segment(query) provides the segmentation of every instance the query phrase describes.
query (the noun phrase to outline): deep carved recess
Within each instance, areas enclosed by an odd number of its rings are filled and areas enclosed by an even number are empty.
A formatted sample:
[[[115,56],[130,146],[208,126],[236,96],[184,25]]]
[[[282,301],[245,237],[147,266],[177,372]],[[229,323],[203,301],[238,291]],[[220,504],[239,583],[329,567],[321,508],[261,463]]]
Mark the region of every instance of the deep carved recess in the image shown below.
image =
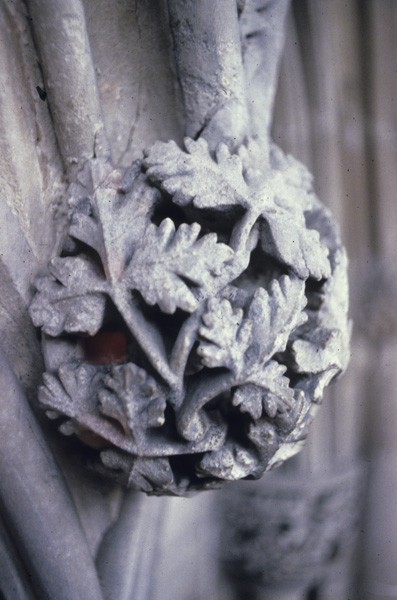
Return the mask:
[[[225,479],[257,478],[299,450],[325,385],[346,367],[351,326],[347,319],[346,259],[333,218],[314,195],[310,173],[298,162],[273,145],[268,162],[254,140],[249,140],[233,154],[221,143],[213,154],[204,140],[185,139],[185,150],[172,143],[157,142],[129,169],[114,169],[110,163],[100,159],[89,160],[70,188],[70,224],[61,255],[50,262],[49,274],[36,281],[37,291],[29,310],[34,324],[42,329],[46,370],[38,401],[49,417],[60,421],[59,429],[66,435],[76,434],[83,443],[93,448],[94,466],[131,487],[153,494],[185,494],[193,490],[217,488]]]

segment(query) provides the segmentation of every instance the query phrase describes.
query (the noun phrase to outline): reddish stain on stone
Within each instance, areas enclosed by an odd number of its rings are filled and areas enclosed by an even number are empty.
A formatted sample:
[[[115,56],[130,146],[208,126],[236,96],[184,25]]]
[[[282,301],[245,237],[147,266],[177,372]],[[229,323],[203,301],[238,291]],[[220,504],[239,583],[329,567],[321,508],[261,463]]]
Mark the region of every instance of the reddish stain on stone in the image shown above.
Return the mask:
[[[78,433],[77,432],[78,437],[83,443],[91,448],[99,450],[110,446],[109,442],[100,436],[88,429],[80,427]]]
[[[111,331],[104,330],[91,337],[85,338],[83,341],[83,345],[86,361],[95,364],[114,364],[126,362],[127,348],[127,343],[125,334],[121,331]]]

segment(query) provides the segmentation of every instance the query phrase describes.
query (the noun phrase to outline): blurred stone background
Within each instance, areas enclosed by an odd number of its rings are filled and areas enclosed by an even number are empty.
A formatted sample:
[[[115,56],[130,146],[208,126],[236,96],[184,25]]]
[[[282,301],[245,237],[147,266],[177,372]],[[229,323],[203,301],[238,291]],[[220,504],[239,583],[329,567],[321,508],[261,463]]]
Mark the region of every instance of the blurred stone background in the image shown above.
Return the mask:
[[[395,197],[397,186],[397,61],[396,56],[397,4],[392,0],[293,0],[287,26],[287,36],[275,107],[273,134],[275,142],[306,164],[314,174],[317,193],[337,217],[350,260],[351,313],[354,323],[350,366],[343,378],[328,390],[302,453],[260,481],[235,484],[233,490],[214,494],[212,500],[224,523],[219,553],[223,560],[224,599],[233,598],[264,600],[384,600],[397,598],[397,336],[397,204]],[[221,598],[219,589],[216,595],[202,594],[191,598]],[[193,503],[202,508],[203,498],[199,497],[188,505],[194,511]],[[262,566],[258,562],[258,553],[262,553]],[[322,519],[322,528],[314,522]]]

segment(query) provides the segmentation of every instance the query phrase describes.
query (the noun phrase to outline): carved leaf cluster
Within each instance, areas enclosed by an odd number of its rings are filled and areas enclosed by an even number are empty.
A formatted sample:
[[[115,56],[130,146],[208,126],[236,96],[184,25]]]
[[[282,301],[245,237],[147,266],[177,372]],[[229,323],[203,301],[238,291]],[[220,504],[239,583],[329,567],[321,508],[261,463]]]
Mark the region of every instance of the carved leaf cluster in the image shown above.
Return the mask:
[[[112,375],[107,375],[104,379],[105,388],[98,391],[99,409],[102,414],[118,421],[126,434],[131,435],[135,442],[140,442],[146,429],[153,427],[161,427],[164,423],[164,413],[166,406],[164,393],[153,378],[135,364],[129,363],[113,368]]]
[[[189,313],[194,312],[198,305],[198,301],[191,287],[200,287],[202,293],[210,290],[215,279],[221,274],[223,265],[232,259],[234,253],[228,245],[217,243],[217,234],[208,234],[198,239],[201,227],[196,222],[191,225],[181,224],[176,231],[173,221],[167,218],[157,228],[154,224],[149,225],[126,270],[125,277],[127,284],[133,289],[138,289],[148,304],[153,305],[157,303],[163,312],[173,314],[178,306]]]
[[[233,155],[223,143],[212,153],[204,140],[185,140],[186,152],[173,143],[155,142],[141,164],[138,160],[129,170],[114,169],[104,160],[91,160],[71,187],[70,224],[62,255],[51,262],[48,276],[40,278],[30,310],[34,324],[53,337],[74,334],[63,341],[95,335],[115,314],[128,339],[127,362],[121,365],[92,365],[68,362],[45,376],[39,400],[51,418],[63,417],[62,432],[76,435],[100,451],[101,466],[133,488],[152,493],[172,493],[196,487],[213,487],[218,480],[256,477],[299,445],[311,416],[311,402],[317,402],[325,384],[345,366],[341,358],[349,339],[339,315],[348,309],[328,299],[344,289],[345,265],[336,250],[340,241],[327,229],[321,238],[318,219],[327,219],[313,195],[307,172],[274,146],[267,157],[252,140]],[[170,455],[197,454],[194,473],[174,475]],[[230,433],[228,422],[241,412],[241,431]],[[312,305],[311,288],[319,306]],[[166,414],[174,415],[168,424]]]
[[[144,160],[148,177],[154,181],[161,184],[162,189],[171,194],[175,203],[184,206],[191,203],[198,208],[222,208],[235,205],[246,206],[249,190],[243,176],[243,167],[241,159],[238,155],[231,155],[225,144],[220,144],[216,152],[216,160],[212,159],[206,141],[201,138],[195,141],[185,137],[185,145],[187,152],[182,151],[173,140],[167,143],[156,142],[151,148]]]
[[[245,379],[274,354],[284,350],[291,332],[306,320],[307,316],[303,311],[306,304],[303,281],[283,275],[279,280],[272,280],[268,293],[263,287],[256,290],[249,306],[246,318],[243,318],[243,309],[234,309],[228,299],[213,298],[208,301],[207,310],[202,318],[204,324],[199,330],[201,341],[197,351],[205,365],[211,368],[218,367],[225,367],[232,370],[238,379]]]
[[[199,470],[202,476],[212,476],[227,479],[241,478],[242,473],[259,476],[260,465],[267,462],[280,444],[280,436],[287,436],[301,417],[304,408],[301,402],[297,402],[296,395],[285,374],[286,366],[278,363],[271,357],[285,350],[291,334],[307,320],[304,310],[306,303],[304,282],[294,277],[283,276],[278,280],[272,281],[267,292],[263,287],[256,290],[246,309],[234,308],[230,300],[223,298],[213,298],[208,301],[199,332],[201,340],[197,352],[206,367],[227,369],[233,373],[232,383],[228,374],[218,376],[218,391],[222,390],[222,380],[234,389],[231,400],[231,404],[250,417],[248,437],[262,456],[263,462],[255,458],[255,453],[235,443],[206,455],[200,463]],[[208,399],[214,396],[206,389],[204,393]]]
[[[163,220],[159,227],[149,220],[160,193],[150,186],[141,172],[139,163],[122,178],[120,170],[108,172],[100,161],[99,167],[93,160],[92,177],[98,185],[92,184],[92,198],[84,198],[84,187],[72,201],[73,207],[68,239],[83,243],[79,255],[55,258],[49,268],[50,274],[38,281],[37,292],[30,309],[33,322],[49,335],[58,336],[65,332],[94,335],[102,326],[107,296],[111,298],[137,341],[160,374],[169,382],[176,381],[165,353],[163,341],[157,329],[146,320],[140,311],[137,292],[141,294],[147,304],[157,304],[165,313],[173,313],[178,307],[190,313],[197,308],[199,300],[211,294],[218,287],[223,285],[221,275],[223,268],[233,257],[233,251],[229,246],[217,242],[217,234],[209,233],[199,237],[201,227],[196,222],[190,225],[182,223],[177,230],[170,219]]]
[[[297,276],[302,278],[313,277],[317,279],[326,278],[331,274],[327,248],[321,242],[318,232],[307,228],[304,213],[310,203],[305,204],[297,196],[302,195],[306,198],[307,194],[297,187],[293,179],[288,177],[288,168],[273,169],[264,166],[260,175],[256,164],[250,167],[250,155],[243,146],[240,150],[240,155],[231,153],[223,143],[218,146],[213,160],[206,141],[201,139],[195,141],[185,138],[186,152],[182,150],[172,141],[167,143],[157,142],[152,146],[144,160],[148,177],[158,184],[173,197],[175,203],[183,206],[191,204],[197,208],[209,208],[223,210],[228,207],[238,205],[246,210],[253,225],[259,217],[264,224],[261,242],[264,250],[293,269]]]

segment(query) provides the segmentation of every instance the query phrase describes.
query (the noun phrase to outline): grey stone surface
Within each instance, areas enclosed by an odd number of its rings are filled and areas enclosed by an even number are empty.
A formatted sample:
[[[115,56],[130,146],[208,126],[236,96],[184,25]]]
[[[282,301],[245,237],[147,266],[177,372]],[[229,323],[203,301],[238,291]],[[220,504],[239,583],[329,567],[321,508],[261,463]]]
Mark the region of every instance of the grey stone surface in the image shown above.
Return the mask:
[[[221,558],[224,568],[236,587],[241,589],[242,596],[256,590],[266,596],[266,590],[279,589],[302,590],[303,598],[313,586],[322,590],[329,586],[334,586],[334,598],[345,598],[343,593],[338,594],[337,587],[343,577],[342,573],[349,568],[356,539],[364,488],[364,473],[361,465],[343,467],[337,472],[307,477],[304,481],[298,477],[267,477],[266,485],[239,484],[222,496],[220,518],[222,522]]]
[[[9,393],[1,395],[1,414],[0,431],[1,439],[0,472],[0,494],[2,502],[2,515],[27,569],[37,595],[41,598],[50,599],[54,598],[65,599],[75,598],[100,600],[102,596],[96,571],[79,520],[63,478],[19,384],[2,353],[0,359],[0,372],[2,385]],[[5,582],[1,581],[0,590],[9,589],[11,574],[6,573]],[[24,587],[22,577],[14,580],[15,589]],[[13,566],[12,553],[8,560]]]
[[[48,2],[41,0],[28,0],[28,6],[45,82],[45,89],[50,105],[55,131],[63,160],[68,171],[73,173],[84,161],[93,156],[107,155],[110,151],[104,127],[90,47],[86,29],[83,5],[79,0],[64,0]]]
[[[235,0],[223,0],[210,4],[205,0],[168,0],[168,5],[171,31],[173,36],[176,65],[185,112],[185,134],[195,139],[201,134],[205,137],[213,150],[221,140],[234,146],[241,142],[249,128],[249,122],[242,59],[239,26]]]
[[[259,145],[251,139],[233,154],[221,143],[213,157],[205,140],[185,139],[185,150],[173,143],[156,142],[147,152],[143,163],[135,162],[130,169],[115,169],[107,161],[91,159],[70,188],[70,226],[61,257],[51,260],[49,276],[38,279],[38,291],[29,310],[34,323],[46,334],[45,341],[48,370],[38,400],[51,418],[62,418],[61,432],[76,435],[98,450],[99,468],[124,481],[127,486],[157,494],[183,494],[192,490],[216,487],[221,481],[258,476],[298,450],[324,386],[344,368],[348,359],[349,325],[347,318],[346,260],[332,218],[313,194],[310,176],[302,165],[273,146],[267,166]],[[91,343],[100,344],[101,336],[117,337],[121,349],[92,356]],[[56,337],[56,353],[50,351]]]
[[[241,41],[241,48],[244,72],[244,86],[245,96],[250,117],[250,125],[252,134],[259,138],[264,146],[269,143],[270,132],[273,116],[273,108],[279,64],[282,54],[285,32],[284,23],[290,2],[285,0],[270,1],[254,0],[246,2],[239,21]]]
[[[1,154],[0,171],[1,203],[5,203],[14,218],[14,223],[2,212],[2,224],[6,220],[9,238],[2,238],[1,254],[6,252],[5,246],[12,238],[22,255],[17,269],[13,269],[12,276],[16,285],[28,289],[27,274],[30,267],[30,282],[37,270],[37,266],[44,267],[52,253],[57,232],[56,215],[60,200],[64,191],[62,164],[59,155],[48,103],[40,99],[35,86],[45,88],[30,25],[30,20],[24,2],[3,2],[0,7],[0,84],[1,88],[0,103],[0,150]],[[4,259],[7,268],[11,270],[10,253]],[[31,251],[30,258],[26,252],[26,245]],[[26,302],[26,293],[22,296]],[[25,243],[21,234],[27,239]],[[17,225],[21,231],[17,233]],[[16,261],[14,256],[13,268]]]
[[[182,103],[175,75],[175,66],[166,0],[116,0],[112,2],[105,0],[85,0],[83,3],[99,95],[108,139],[111,147],[113,161],[115,165],[129,166],[135,160],[142,157],[142,149],[159,139],[175,139],[178,143],[182,141],[184,123]]]
[[[2,345],[25,390],[32,389],[42,368],[35,331],[26,314],[35,280],[38,290],[30,309],[35,325],[41,327],[46,371],[38,402],[68,438],[52,436],[51,423],[43,422],[44,435],[30,412],[31,432],[13,418],[0,453],[9,471],[0,495],[8,509],[6,528],[15,531],[16,546],[24,549],[24,569],[34,563],[33,587],[44,597],[58,597],[53,587],[61,581],[64,597],[100,598],[98,576],[105,596],[148,598],[158,515],[146,502],[172,501],[141,496],[139,509],[134,490],[173,495],[220,486],[224,480],[258,476],[299,449],[324,385],[345,367],[349,334],[344,254],[332,218],[314,196],[310,177],[303,167],[272,145],[268,137],[282,36],[285,3],[239,3],[239,14],[233,1],[217,2],[212,16],[207,2],[145,1],[30,2],[5,2],[2,6],[1,104],[0,130],[2,210],[17,250],[2,252]],[[49,484],[64,486],[59,473],[50,480],[40,450],[52,461],[43,438],[50,444],[71,490],[71,497],[47,493]],[[23,590],[25,581],[11,547],[1,575]],[[34,449],[25,462],[8,446],[14,425]],[[31,502],[12,502],[9,495],[21,482],[19,469]],[[37,505],[48,513],[37,534],[30,511]],[[109,475],[131,488],[124,499],[120,488],[100,475]],[[270,45],[259,71],[255,67],[262,42]],[[249,105],[255,94],[262,94],[255,111]],[[197,139],[182,142],[183,129]],[[82,468],[84,462],[96,467],[100,474]],[[48,271],[36,275],[53,255]],[[0,552],[9,544],[6,530]],[[275,27],[265,31],[270,16]],[[81,522],[76,525],[74,504]]]
[[[52,253],[57,235],[57,226],[54,217],[57,211],[59,198],[64,189],[62,182],[62,171],[47,103],[41,101],[34,86],[44,87],[24,3],[5,3],[0,6],[0,212],[0,329],[3,349],[18,378],[30,396],[35,394],[43,366],[39,345],[26,308],[32,297],[32,283],[39,270],[45,266]]]

